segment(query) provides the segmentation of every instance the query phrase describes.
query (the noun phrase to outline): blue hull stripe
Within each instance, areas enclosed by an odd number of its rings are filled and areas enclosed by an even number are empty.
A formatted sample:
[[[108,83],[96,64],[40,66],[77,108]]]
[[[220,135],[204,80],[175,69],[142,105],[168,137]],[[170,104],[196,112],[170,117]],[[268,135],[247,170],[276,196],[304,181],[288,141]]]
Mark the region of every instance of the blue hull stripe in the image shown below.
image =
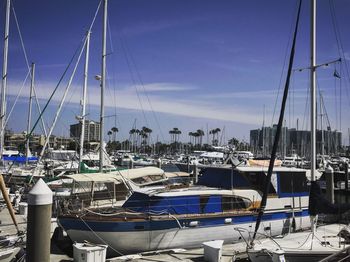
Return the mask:
[[[60,217],[59,222],[65,230],[78,230],[87,231],[91,230],[85,225],[86,222],[93,231],[104,232],[124,232],[165,230],[179,228],[178,222],[173,219],[162,221],[142,221],[132,222],[128,221],[122,222],[86,221],[84,222],[75,218],[64,218]],[[180,219],[179,222],[182,226],[187,227],[191,221],[198,221],[200,225],[196,228],[225,225],[224,220],[230,216],[224,217],[206,218],[202,218]],[[267,214],[263,215],[262,221],[270,221],[291,218],[293,213],[277,212],[275,213]],[[232,224],[252,223],[256,221],[256,216],[250,215],[246,215],[242,216],[236,216],[232,217]],[[308,210],[298,212],[294,212],[295,217],[300,217],[309,216]]]

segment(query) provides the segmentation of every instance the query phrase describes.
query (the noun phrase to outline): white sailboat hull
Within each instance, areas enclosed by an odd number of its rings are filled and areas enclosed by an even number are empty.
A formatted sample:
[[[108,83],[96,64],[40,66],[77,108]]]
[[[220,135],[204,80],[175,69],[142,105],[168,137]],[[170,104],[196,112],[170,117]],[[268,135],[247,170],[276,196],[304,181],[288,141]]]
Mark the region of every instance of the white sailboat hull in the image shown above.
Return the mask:
[[[344,249],[344,248],[349,246],[342,243],[343,239],[338,236],[339,231],[344,227],[344,225],[338,224],[332,224],[318,227],[314,234],[309,231],[306,232],[292,233],[282,238],[274,238],[274,240],[268,239],[258,241],[251,249],[248,249],[248,256],[252,262],[257,262],[274,261],[272,257],[275,251],[282,252],[286,261],[291,262],[308,262],[319,261],[324,258]]]
[[[134,231],[118,232],[100,232],[88,230],[83,230],[67,229],[67,233],[72,240],[79,242],[87,241],[98,244],[107,244],[109,247],[109,254],[128,254],[147,251],[156,250],[178,248],[193,248],[201,246],[203,242],[213,240],[224,240],[225,243],[234,243],[241,242],[249,238],[249,234],[253,232],[255,225],[255,221],[248,223],[222,225],[202,227],[193,227],[177,228],[161,230]],[[259,232],[260,234],[273,236],[281,234],[282,231],[288,221],[281,219],[279,220],[264,221],[261,225]],[[309,217],[305,216],[296,219],[296,224],[297,228],[310,226],[310,222]],[[241,235],[236,229],[241,229]]]

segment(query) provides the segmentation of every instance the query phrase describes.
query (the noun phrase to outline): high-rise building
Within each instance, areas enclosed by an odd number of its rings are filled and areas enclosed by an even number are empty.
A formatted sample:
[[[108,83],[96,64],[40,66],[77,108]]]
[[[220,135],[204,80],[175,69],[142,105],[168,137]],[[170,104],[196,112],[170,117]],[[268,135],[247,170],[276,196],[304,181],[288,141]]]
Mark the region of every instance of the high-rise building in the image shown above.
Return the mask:
[[[287,127],[283,127],[280,137],[278,148],[278,154],[282,157],[289,154],[296,153],[302,156],[308,156],[310,153],[310,131],[301,130],[297,130],[294,128],[288,129]],[[267,156],[271,154],[273,143],[277,128],[277,124],[270,127],[264,127],[260,129],[250,130],[250,145],[255,154]],[[342,133],[338,131],[331,131],[329,127],[327,130],[323,130],[323,145],[325,154],[331,155],[339,152],[342,146]],[[316,145],[317,153],[321,153],[322,143],[322,131],[317,129],[316,136]]]
[[[98,122],[93,121],[89,120],[85,120],[84,140],[84,141],[89,142],[95,142],[100,141],[100,123]],[[70,126],[70,137],[78,139],[80,138],[82,126],[82,122],[79,122],[79,123],[71,125]]]

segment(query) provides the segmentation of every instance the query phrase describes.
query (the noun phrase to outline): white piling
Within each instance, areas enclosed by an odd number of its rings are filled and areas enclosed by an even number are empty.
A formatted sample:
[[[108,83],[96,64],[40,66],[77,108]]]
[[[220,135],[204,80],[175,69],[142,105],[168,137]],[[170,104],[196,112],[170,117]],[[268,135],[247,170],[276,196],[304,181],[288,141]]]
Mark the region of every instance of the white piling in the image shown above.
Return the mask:
[[[334,203],[334,174],[333,169],[331,166],[327,166],[324,172],[325,172],[326,180],[326,191],[327,199],[332,203]]]
[[[39,261],[44,262],[50,262],[50,241],[51,221],[53,194],[50,189],[42,179],[40,179],[34,186],[28,195],[28,211],[27,234],[27,262],[35,262]]]

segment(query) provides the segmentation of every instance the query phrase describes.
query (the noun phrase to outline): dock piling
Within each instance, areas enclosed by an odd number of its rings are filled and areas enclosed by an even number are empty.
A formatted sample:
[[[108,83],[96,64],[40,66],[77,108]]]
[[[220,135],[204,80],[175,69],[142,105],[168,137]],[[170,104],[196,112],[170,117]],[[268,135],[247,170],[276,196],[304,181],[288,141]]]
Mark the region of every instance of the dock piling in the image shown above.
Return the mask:
[[[27,234],[27,261],[30,262],[50,262],[50,236],[51,224],[52,202],[53,202],[52,197],[53,195],[50,189],[42,179],[39,179],[38,181],[31,190],[28,195],[28,211]]]
[[[327,199],[332,203],[334,203],[334,175],[333,168],[329,166],[327,166],[324,172],[325,172],[326,180],[326,191]]]

